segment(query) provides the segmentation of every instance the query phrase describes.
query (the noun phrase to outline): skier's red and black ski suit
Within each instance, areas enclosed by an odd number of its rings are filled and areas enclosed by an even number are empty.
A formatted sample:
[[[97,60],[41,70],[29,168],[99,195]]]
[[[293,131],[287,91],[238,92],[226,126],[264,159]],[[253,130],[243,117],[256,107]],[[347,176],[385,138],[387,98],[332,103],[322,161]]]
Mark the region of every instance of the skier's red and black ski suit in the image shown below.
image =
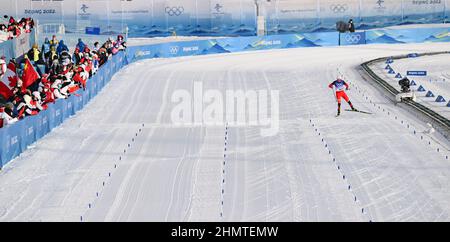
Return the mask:
[[[338,115],[340,114],[341,102],[342,97],[347,103],[348,103],[352,110],[355,110],[349,98],[345,92],[345,90],[347,90],[349,89],[349,85],[343,80],[342,79],[338,79],[336,80],[330,84],[329,83],[329,88],[333,89],[333,87],[335,88],[336,92],[336,97],[338,104]]]

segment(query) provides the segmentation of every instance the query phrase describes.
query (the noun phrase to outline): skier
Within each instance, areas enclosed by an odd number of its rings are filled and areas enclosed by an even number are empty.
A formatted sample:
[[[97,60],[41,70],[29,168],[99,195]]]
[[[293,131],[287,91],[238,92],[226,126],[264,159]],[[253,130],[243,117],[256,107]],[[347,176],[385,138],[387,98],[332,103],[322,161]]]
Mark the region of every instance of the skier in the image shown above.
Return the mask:
[[[329,83],[329,88],[333,89],[334,87],[336,91],[336,95],[335,96],[338,103],[338,109],[337,116],[341,115],[340,114],[341,106],[341,100],[342,98],[348,103],[351,108],[352,111],[358,111],[358,110],[354,108],[350,100],[345,92],[345,90],[349,90],[349,86],[342,78],[338,77],[337,80],[336,80],[330,84]]]

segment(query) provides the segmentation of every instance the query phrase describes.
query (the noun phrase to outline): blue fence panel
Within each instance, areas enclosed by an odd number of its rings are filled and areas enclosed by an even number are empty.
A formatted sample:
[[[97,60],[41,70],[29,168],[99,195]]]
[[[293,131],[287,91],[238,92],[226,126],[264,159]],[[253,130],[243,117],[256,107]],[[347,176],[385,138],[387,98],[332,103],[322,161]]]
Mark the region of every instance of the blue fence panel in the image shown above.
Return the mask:
[[[357,45],[366,44],[366,32],[356,32],[352,33],[344,33],[340,34],[340,45],[345,45],[343,46],[350,45]]]
[[[370,30],[366,31],[367,44],[380,43],[388,44],[409,43],[437,42],[449,42],[450,40],[449,32],[450,28],[412,28],[410,29],[388,29]]]
[[[31,117],[28,119],[23,120],[23,124],[24,126],[22,132],[22,140],[21,144],[22,152],[26,150],[28,146],[36,141],[35,133],[35,129],[33,121],[36,121],[32,118],[34,117]]]
[[[129,63],[143,59],[158,58],[162,57],[167,58],[185,56],[216,54],[237,52],[246,51],[291,48],[308,47],[335,46],[339,45],[339,32],[325,32],[323,33],[309,33],[301,34],[279,35],[256,37],[248,37],[226,38],[203,40],[179,42],[167,43],[143,46],[133,46],[128,48],[127,51],[125,63]]]
[[[0,56],[5,56],[7,61],[8,60],[16,57],[14,55],[14,50],[13,46],[12,41],[6,41],[1,43],[0,44]]]
[[[1,162],[0,162],[2,166],[6,164],[8,161],[17,156],[22,152],[20,144],[20,129],[23,128],[23,123],[17,123],[17,124],[3,128],[0,131],[1,136],[0,140],[1,140],[2,147],[0,151]]]

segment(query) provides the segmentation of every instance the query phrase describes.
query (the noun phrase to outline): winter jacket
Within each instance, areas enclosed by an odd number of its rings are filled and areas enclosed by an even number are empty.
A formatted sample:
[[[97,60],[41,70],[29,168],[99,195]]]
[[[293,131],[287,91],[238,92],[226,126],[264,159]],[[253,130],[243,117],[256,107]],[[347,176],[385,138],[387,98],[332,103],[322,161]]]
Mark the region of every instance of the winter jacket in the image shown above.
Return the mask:
[[[40,51],[36,48],[32,48],[27,54],[28,57],[30,61],[32,61],[36,63],[40,62],[41,58],[42,59],[40,55]]]
[[[60,55],[61,53],[65,51],[69,52],[69,50],[67,46],[65,45],[63,40],[61,40],[58,45],[57,49],[57,53]]]
[[[77,44],[76,47],[77,48],[81,51],[84,51],[86,46],[82,40],[80,39],[79,39]]]
[[[45,59],[47,60],[48,66],[51,66],[52,65],[54,60],[58,60],[59,57],[56,51],[51,51],[45,54]]]
[[[47,54],[50,50],[51,45],[49,40],[47,39],[49,38],[45,38],[44,44],[42,45],[42,49],[41,51],[43,55]]]

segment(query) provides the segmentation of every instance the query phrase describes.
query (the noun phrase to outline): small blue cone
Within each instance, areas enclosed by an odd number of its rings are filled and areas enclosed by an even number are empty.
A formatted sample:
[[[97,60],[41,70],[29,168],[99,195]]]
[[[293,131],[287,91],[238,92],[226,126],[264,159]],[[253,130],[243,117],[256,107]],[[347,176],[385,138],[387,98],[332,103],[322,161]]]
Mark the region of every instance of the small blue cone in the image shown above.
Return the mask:
[[[420,87],[416,90],[419,92],[425,92],[426,91],[424,87],[422,86],[418,86]]]
[[[389,74],[395,74],[395,71],[392,69],[390,69],[388,73]]]
[[[396,73],[398,74],[394,77],[397,78],[402,78],[401,74],[400,73]]]
[[[389,70],[392,69],[390,65],[388,64],[385,68],[385,70]]]
[[[412,86],[416,86],[417,85],[415,81],[413,79],[410,84]]]
[[[439,95],[436,100],[436,102],[445,102],[447,101],[443,98],[445,97],[443,97],[440,95]]]
[[[428,91],[426,95],[426,97],[435,97],[435,95],[430,91]]]

